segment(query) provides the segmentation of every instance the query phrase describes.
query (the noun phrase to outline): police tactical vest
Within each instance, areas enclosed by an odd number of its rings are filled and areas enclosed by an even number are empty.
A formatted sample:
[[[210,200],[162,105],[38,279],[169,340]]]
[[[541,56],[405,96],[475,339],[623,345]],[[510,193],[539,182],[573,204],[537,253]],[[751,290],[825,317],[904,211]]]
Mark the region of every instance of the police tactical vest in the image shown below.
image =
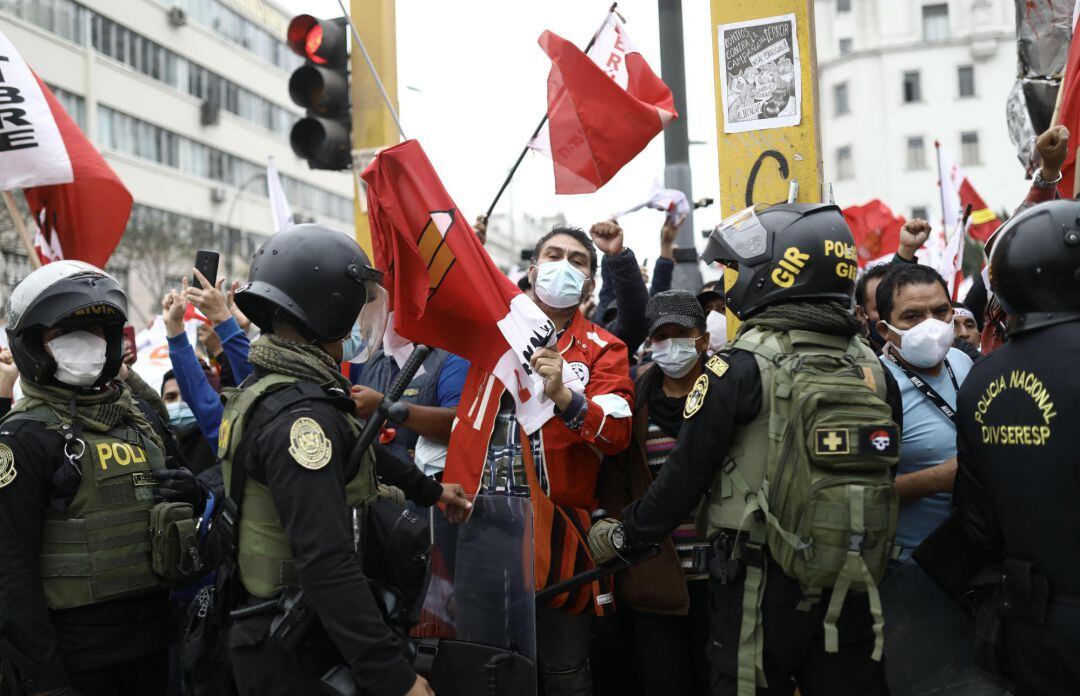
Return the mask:
[[[438,406],[437,388],[439,374],[449,355],[445,350],[433,349],[422,365],[422,372],[411,381],[402,396],[401,401],[422,406]],[[387,391],[398,371],[394,358],[380,350],[363,367],[360,383],[383,393]],[[393,440],[384,446],[394,455],[400,459],[411,462],[415,460],[415,450],[419,437],[417,433],[401,425],[393,425],[396,434]]]
[[[152,572],[149,530],[155,480],[152,471],[166,469],[163,452],[139,430],[119,427],[104,433],[84,431],[82,437],[86,447],[80,459],[82,474],[79,488],[65,513],[48,511],[43,532],[40,571],[46,604],[53,610],[73,608],[162,588],[165,584]],[[16,411],[12,418],[36,420],[59,433],[61,422],[51,409],[43,405],[26,411]]]
[[[785,574],[799,581],[808,603],[815,602],[827,588],[834,588],[825,619],[826,651],[838,652],[836,621],[848,590],[854,586],[869,592],[877,639],[874,657],[880,660],[883,624],[876,584],[893,554],[899,504],[891,473],[898,460],[899,434],[886,398],[886,381],[880,361],[857,339],[796,330],[783,332],[754,327],[736,339],[732,347],[754,353],[762,378],[762,408],[755,419],[736,433],[726,461],[717,474],[703,510],[709,537],[722,529],[746,531],[748,548],[756,552],[766,548]],[[763,684],[760,608],[763,574],[761,564],[755,567],[748,559],[743,624],[739,653],[739,694],[754,694],[755,677]]]
[[[268,486],[247,476],[245,485],[238,526],[238,564],[241,581],[248,592],[257,597],[268,598],[275,596],[285,588],[298,585],[291,548],[278,516]],[[219,432],[219,451],[222,455],[223,473],[227,495],[235,457],[245,437],[245,423],[262,397],[283,390],[301,380],[272,372],[244,389],[225,389],[226,404]],[[365,454],[356,474],[346,485],[346,502],[349,508],[363,507],[375,497],[376,489],[374,478],[373,456],[370,451]],[[349,415],[343,414],[355,434],[359,429],[355,420]]]

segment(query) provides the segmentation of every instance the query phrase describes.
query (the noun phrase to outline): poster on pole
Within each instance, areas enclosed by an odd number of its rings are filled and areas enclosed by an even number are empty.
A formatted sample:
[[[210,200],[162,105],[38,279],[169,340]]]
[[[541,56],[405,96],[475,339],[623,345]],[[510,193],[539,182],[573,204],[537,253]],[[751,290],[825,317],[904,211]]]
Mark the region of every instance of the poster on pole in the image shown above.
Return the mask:
[[[722,114],[725,133],[736,133],[794,126],[800,124],[802,95],[801,67],[795,13],[717,25],[718,69],[722,92]]]

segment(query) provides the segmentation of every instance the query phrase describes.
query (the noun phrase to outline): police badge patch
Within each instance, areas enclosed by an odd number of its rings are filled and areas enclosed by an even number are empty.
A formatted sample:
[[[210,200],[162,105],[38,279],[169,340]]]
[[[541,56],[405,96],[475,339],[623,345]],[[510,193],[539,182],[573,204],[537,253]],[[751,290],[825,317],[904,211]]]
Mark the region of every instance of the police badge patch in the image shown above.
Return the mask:
[[[332,454],[332,444],[326,436],[320,425],[310,417],[301,417],[294,422],[290,429],[290,442],[289,453],[299,465],[307,469],[316,470],[323,468],[330,461]]]
[[[703,404],[709,383],[709,379],[707,375],[703,374],[698,378],[689,394],[687,395],[684,408],[684,419],[688,419],[697,413]]]
[[[0,488],[7,486],[16,478],[17,472],[15,468],[15,460],[13,452],[7,444],[0,444]]]

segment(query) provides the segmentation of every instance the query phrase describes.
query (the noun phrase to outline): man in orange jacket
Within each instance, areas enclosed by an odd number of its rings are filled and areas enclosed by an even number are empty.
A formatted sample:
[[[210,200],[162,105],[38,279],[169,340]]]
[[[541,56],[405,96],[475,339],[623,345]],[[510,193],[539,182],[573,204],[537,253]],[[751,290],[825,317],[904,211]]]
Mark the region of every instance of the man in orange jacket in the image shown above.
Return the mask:
[[[579,228],[560,227],[543,236],[535,246],[529,276],[531,297],[559,331],[556,346],[535,351],[530,363],[544,381],[544,394],[555,403],[555,414],[531,436],[516,422],[514,400],[503,384],[491,374],[473,365],[466,380],[449,445],[444,481],[460,483],[470,492],[530,497],[533,510],[535,584],[538,590],[593,566],[588,546],[589,512],[596,508],[596,482],[602,456],[622,451],[630,441],[633,392],[625,344],[584,317],[577,307],[594,292],[597,254],[588,235]],[[602,614],[613,598],[605,583],[596,582],[537,607],[537,643],[542,692],[547,696],[589,696],[592,692],[588,663],[591,615]],[[617,226],[599,222],[593,232],[602,248],[613,247],[611,237],[622,233]]]

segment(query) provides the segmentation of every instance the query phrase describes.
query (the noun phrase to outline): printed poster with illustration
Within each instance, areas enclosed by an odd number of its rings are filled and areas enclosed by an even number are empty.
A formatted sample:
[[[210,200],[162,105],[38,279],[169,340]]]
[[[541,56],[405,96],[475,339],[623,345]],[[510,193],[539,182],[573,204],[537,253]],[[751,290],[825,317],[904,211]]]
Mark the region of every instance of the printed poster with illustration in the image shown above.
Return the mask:
[[[718,26],[719,70],[722,80],[724,133],[735,133],[799,125],[801,115],[801,77],[795,14],[787,14]]]

